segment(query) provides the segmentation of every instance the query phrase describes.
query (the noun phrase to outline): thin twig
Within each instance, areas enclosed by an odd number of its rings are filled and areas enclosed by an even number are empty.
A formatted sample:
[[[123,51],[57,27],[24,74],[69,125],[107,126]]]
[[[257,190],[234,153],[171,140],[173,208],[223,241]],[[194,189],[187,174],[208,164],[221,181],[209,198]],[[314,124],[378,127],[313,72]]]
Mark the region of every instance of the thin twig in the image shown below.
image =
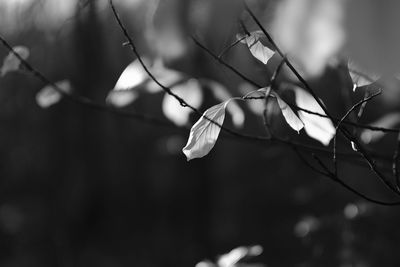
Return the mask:
[[[363,147],[357,138],[354,136],[343,127],[339,127],[340,132],[343,134],[348,141],[353,142],[357,146],[357,150],[360,154],[365,160],[376,175],[383,183],[389,189],[397,195],[400,196],[400,191],[395,187],[392,184],[380,170],[376,166],[375,162]],[[307,91],[312,95],[314,99],[319,105],[329,118],[329,119],[333,120],[333,119],[328,110],[323,103],[321,99],[317,96],[315,92],[308,83],[302,76],[288,59],[289,58],[284,58],[288,67],[297,78],[304,86]],[[279,47],[271,36],[262,25],[261,23],[247,5],[245,1],[244,2],[245,8],[246,10],[273,46],[277,52],[281,57],[285,57],[285,55]]]

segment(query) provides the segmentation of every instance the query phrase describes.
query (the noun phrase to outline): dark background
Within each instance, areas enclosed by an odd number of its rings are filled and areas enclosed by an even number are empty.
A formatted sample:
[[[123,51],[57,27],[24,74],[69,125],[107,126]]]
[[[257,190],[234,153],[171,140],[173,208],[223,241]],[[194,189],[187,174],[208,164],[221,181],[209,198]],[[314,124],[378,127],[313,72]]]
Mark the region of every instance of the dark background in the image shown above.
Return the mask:
[[[265,252],[255,261],[271,266],[398,266],[397,253],[400,238],[398,208],[388,208],[366,203],[336,184],[310,171],[287,146],[263,146],[233,139],[223,135],[212,152],[204,158],[187,162],[181,150],[189,133],[116,116],[79,105],[66,100],[44,111],[35,102],[35,93],[45,85],[29,74],[15,71],[0,79],[0,267],[40,266],[192,266],[206,258],[213,259],[237,246],[261,244]],[[77,92],[102,103],[121,72],[135,57],[128,48],[122,46],[124,39],[107,4],[100,1],[78,2],[70,18],[47,24],[34,23],[39,18],[45,18],[45,10],[37,0],[28,5],[23,17],[11,17],[1,33],[13,45],[25,45],[32,51],[29,61],[51,80],[70,79]],[[241,80],[216,63],[187,38],[189,34],[195,34],[214,51],[219,52],[232,41],[238,29],[237,19],[241,13],[240,6],[226,0],[211,1],[162,0],[156,18],[156,29],[162,32],[165,25],[170,25],[184,41],[187,51],[183,56],[170,59],[165,51],[167,65],[193,76],[210,78],[227,85],[233,95],[240,95],[237,85]],[[143,4],[129,6],[122,3],[117,6],[141,52],[150,55],[154,53],[146,40]],[[388,199],[390,195],[366,169],[342,163],[341,171],[348,182],[372,196]],[[241,45],[233,50],[227,60],[257,81],[265,83],[271,75],[272,67],[261,66]],[[322,78],[313,81],[327,105],[338,116],[345,112],[340,93],[333,89],[339,74],[330,69]],[[144,95],[128,109],[164,118],[161,109],[162,93],[154,95]],[[246,106],[242,106],[247,114],[244,132],[263,134],[262,119],[251,114]],[[266,24],[270,19],[269,10],[273,3],[253,0],[252,6]],[[305,141],[310,141],[303,135],[296,137],[278,117],[278,132]],[[385,111],[378,99],[366,112],[373,118]],[[358,216],[353,220],[346,218],[343,209],[350,203],[355,203]],[[392,152],[393,147],[384,142],[378,144],[381,152]],[[200,10],[201,5],[208,17],[192,15],[193,10]],[[208,95],[202,110],[217,102]],[[8,52],[4,47],[0,52],[0,58],[4,58]],[[9,13],[4,2],[2,14]]]

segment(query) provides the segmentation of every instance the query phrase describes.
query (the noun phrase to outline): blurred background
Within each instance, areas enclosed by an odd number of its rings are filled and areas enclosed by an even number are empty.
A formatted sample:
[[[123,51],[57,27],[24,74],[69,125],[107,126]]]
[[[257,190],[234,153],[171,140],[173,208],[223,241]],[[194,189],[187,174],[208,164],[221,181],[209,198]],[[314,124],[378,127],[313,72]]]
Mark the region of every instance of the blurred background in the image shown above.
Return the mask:
[[[65,100],[47,109],[40,108],[35,101],[35,94],[46,85],[27,72],[17,71],[0,77],[0,266],[10,267],[63,266],[193,266],[205,259],[212,260],[238,246],[260,244],[265,250],[254,261],[265,266],[336,266],[347,267],[398,266],[399,258],[396,252],[400,241],[399,208],[378,206],[363,201],[343,188],[313,172],[288,147],[253,144],[222,135],[213,151],[206,157],[188,162],[181,151],[190,132],[121,117],[96,110]],[[342,99],[358,100],[365,94],[363,90],[352,93],[352,84],[347,72],[332,66],[332,58],[351,56],[389,76],[397,73],[399,35],[396,31],[399,21],[396,11],[400,7],[397,1],[381,3],[375,1],[301,0],[264,1],[248,0],[249,5],[282,47],[294,55],[297,64],[335,116],[343,116],[349,104]],[[106,0],[0,0],[0,34],[13,45],[24,45],[30,49],[29,61],[52,81],[69,80],[77,93],[103,103],[124,69],[135,57],[128,47]],[[161,58],[165,65],[190,77],[213,80],[225,86],[231,95],[240,96],[248,91],[242,80],[214,60],[192,42],[191,34],[217,54],[236,40],[236,34],[241,32],[240,18],[251,31],[258,28],[244,11],[240,1],[220,0],[115,0],[116,7],[142,55],[154,60]],[[362,122],[369,123],[389,114],[395,119],[383,121],[383,127],[397,127],[400,101],[397,78],[383,78],[381,83],[386,85],[382,96],[368,104]],[[225,55],[225,60],[259,83],[267,84],[280,59],[273,59],[265,66],[252,57],[246,46],[238,44]],[[344,161],[339,169],[346,181],[364,193],[388,201],[392,196],[367,169]],[[135,102],[124,109],[155,116],[167,120],[162,109],[163,93],[142,93]],[[245,115],[243,133],[264,134],[263,119],[252,107],[239,103]],[[389,135],[369,144],[370,148],[391,158],[397,135]],[[280,116],[275,116],[274,127],[278,134],[316,145],[315,141],[291,131]],[[204,88],[201,111],[221,101]],[[8,50],[0,47],[0,60],[7,56]],[[230,115],[225,125],[234,128]],[[192,114],[188,126],[195,122],[196,116]],[[348,151],[352,148],[340,140]]]

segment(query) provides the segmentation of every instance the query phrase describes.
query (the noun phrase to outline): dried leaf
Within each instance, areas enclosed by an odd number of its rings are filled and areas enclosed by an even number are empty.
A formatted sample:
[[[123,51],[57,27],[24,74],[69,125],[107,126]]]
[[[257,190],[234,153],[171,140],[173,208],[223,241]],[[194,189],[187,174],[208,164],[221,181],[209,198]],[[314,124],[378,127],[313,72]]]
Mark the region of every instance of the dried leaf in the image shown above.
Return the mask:
[[[183,152],[186,156],[188,161],[192,159],[199,158],[203,157],[209,153],[214,146],[218,138],[221,128],[210,120],[222,125],[224,121],[226,108],[230,100],[224,102],[214,106],[208,109],[204,112],[202,117],[197,121],[191,129],[188,141],[186,145],[183,149]],[[207,117],[208,119],[204,118]]]
[[[49,86],[46,86],[37,93],[36,97],[36,101],[39,106],[43,108],[47,108],[59,102],[62,98],[63,94],[56,89],[51,85],[47,85]],[[72,89],[70,82],[68,80],[64,80],[56,83],[54,84],[63,92],[67,94],[71,93]]]
[[[5,58],[0,72],[1,72],[1,76],[5,75],[9,72],[18,70],[20,66],[21,62],[20,60],[14,53],[10,52]],[[28,48],[27,48],[23,46],[15,46],[17,47],[13,47],[13,49],[22,59],[26,60],[29,56],[30,53]]]
[[[189,120],[189,117],[192,112],[192,110],[186,107],[182,107],[178,101],[172,96],[168,94],[165,94],[162,104],[162,108],[164,115],[178,126],[183,126],[187,124]],[[197,109],[201,106],[203,100],[203,96],[202,92],[201,87],[198,81],[194,79],[191,79],[186,82],[176,85],[171,90],[176,94],[185,100],[190,105]]]
[[[329,118],[323,117],[316,115],[307,113],[303,111],[298,111],[299,117],[304,124],[304,128],[307,134],[312,138],[319,141],[325,146],[329,145],[330,141],[334,136],[336,131],[334,126],[332,122]],[[306,91],[299,87],[294,87],[296,105],[301,108],[306,109],[306,110],[324,115],[326,114],[315,99]]]

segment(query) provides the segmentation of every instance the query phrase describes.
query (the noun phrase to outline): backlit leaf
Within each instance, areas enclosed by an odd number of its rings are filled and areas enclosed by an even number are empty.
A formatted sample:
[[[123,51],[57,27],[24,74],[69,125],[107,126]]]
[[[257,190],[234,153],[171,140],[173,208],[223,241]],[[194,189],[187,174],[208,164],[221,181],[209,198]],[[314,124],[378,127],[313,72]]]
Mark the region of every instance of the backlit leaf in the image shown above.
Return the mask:
[[[191,129],[188,141],[186,145],[183,149],[183,152],[186,156],[188,161],[192,159],[199,158],[203,157],[209,153],[214,146],[218,138],[221,128],[217,125],[209,120],[211,120],[221,125],[223,124],[225,116],[225,110],[230,100],[224,102],[214,106],[208,109],[204,112],[202,117],[197,121]],[[208,119],[204,118],[207,117]]]
[[[11,52],[5,57],[1,70],[1,76],[3,76],[9,72],[18,70],[20,66],[21,61],[20,60],[15,54]],[[23,46],[15,46],[17,47],[13,47],[13,49],[22,59],[26,60],[29,56],[29,49]]]
[[[47,108],[59,102],[62,98],[63,94],[56,89],[51,85],[47,85],[49,86],[46,86],[42,89],[36,94],[36,101],[39,106],[43,108]],[[70,82],[68,80],[64,80],[56,83],[54,84],[61,90],[66,94],[67,94],[71,93],[72,89]]]
[[[336,131],[334,126],[332,122],[329,118],[323,117],[316,115],[307,113],[303,111],[298,111],[299,117],[304,124],[304,128],[307,134],[312,138],[319,141],[326,146],[329,145],[330,141],[334,136]],[[301,108],[306,109],[306,110],[324,115],[326,114],[315,99],[307,92],[303,89],[299,87],[294,87],[296,105]]]
[[[240,42],[245,42],[247,45],[252,55],[264,64],[267,64],[269,60],[276,53],[261,42],[261,38],[263,38],[266,36],[260,31],[255,31],[250,33],[250,35],[246,36],[244,40]],[[243,38],[239,34],[237,38],[241,39]]]
[[[125,68],[115,85],[113,90],[109,92],[109,93],[106,99],[106,102],[114,106],[119,107],[123,107],[128,105],[134,101],[138,96],[138,92],[134,89],[141,85],[150,78],[137,58]],[[150,62],[145,58],[142,59],[147,67]]]
[[[288,104],[281,99],[276,93],[275,96],[277,100],[278,105],[281,110],[284,117],[289,126],[298,132],[304,127],[304,124],[299,118],[288,105]]]
[[[353,91],[357,90],[356,89],[356,88],[369,85],[377,81],[380,77],[376,74],[365,70],[359,66],[353,61],[349,59],[348,63],[349,73],[353,83]]]
[[[165,94],[162,104],[162,108],[164,115],[178,126],[183,126],[188,123],[190,114],[194,111],[186,107],[182,107],[178,101],[172,96],[168,94]],[[172,88],[173,92],[185,100],[190,105],[197,109],[201,106],[203,100],[203,96],[202,92],[201,87],[198,81],[194,79],[191,79],[186,82],[177,85]]]

